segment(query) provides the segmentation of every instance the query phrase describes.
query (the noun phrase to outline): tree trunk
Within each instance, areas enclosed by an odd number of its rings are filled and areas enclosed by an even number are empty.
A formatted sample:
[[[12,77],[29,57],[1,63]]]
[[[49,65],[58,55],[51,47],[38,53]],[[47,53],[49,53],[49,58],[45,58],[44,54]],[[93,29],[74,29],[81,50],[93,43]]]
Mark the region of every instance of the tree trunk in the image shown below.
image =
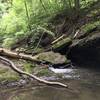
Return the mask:
[[[77,11],[81,10],[80,9],[80,0],[74,0],[76,12]]]
[[[78,18],[79,15],[80,7],[80,0],[74,0],[75,8],[75,12]]]

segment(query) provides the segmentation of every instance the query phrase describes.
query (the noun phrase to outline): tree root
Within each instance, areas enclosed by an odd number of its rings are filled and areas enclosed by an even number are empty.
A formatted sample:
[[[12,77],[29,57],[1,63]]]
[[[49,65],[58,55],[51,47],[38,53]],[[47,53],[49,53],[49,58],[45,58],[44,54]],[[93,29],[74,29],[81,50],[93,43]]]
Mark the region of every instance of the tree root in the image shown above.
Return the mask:
[[[1,60],[5,62],[10,65],[11,69],[12,69],[16,72],[23,75],[29,76],[29,77],[34,79],[41,83],[45,83],[43,84],[55,86],[56,84],[56,86],[60,86],[66,88],[67,88],[69,87],[65,84],[58,82],[52,82],[42,79],[41,79],[38,77],[34,75],[23,71],[16,67],[14,63],[10,60],[4,57],[0,56],[0,60]]]

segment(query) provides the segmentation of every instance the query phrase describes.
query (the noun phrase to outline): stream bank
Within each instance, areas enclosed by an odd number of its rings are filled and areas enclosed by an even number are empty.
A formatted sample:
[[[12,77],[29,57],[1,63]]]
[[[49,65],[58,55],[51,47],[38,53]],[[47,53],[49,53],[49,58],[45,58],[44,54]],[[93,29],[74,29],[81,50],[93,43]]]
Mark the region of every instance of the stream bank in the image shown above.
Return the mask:
[[[28,61],[20,59],[16,60],[17,59],[12,59],[10,57],[10,60],[12,60],[15,65],[16,66],[20,69],[28,73],[30,73],[39,77],[43,79],[50,80],[55,80],[60,78],[63,77],[63,74],[56,74],[52,71],[49,68],[51,65],[53,69],[53,65],[55,67],[69,67],[69,65],[67,66],[65,65],[71,63],[69,62],[71,61],[67,60],[65,56],[58,53],[55,53],[51,51],[50,52],[42,53],[37,56],[37,60],[42,61],[41,63],[37,64],[31,61]],[[1,87],[6,87],[7,85],[7,88],[16,86],[20,87],[18,86],[25,86],[23,85],[28,84],[32,82],[33,81],[35,81],[34,80],[26,76],[22,75],[19,74],[13,71],[9,66],[10,65],[6,65],[2,63],[4,62],[0,62],[1,63],[0,66],[0,83]],[[37,83],[36,80],[35,82]],[[34,82],[32,83],[34,84]]]

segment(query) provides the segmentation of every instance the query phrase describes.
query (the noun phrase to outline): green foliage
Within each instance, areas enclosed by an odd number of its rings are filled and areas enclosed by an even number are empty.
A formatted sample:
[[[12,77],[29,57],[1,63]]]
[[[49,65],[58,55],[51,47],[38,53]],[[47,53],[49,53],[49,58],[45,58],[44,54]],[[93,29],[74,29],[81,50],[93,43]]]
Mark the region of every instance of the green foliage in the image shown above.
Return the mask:
[[[33,34],[32,40],[34,45],[34,41],[37,42],[36,40],[39,40],[41,33],[46,32],[49,34],[52,34],[54,37],[54,33],[51,31],[55,31],[50,27],[54,27],[53,26],[50,21],[53,18],[58,14],[62,13],[62,12],[67,16],[71,18],[72,15],[73,17],[72,11],[75,11],[74,8],[78,7],[77,4],[79,5],[80,8],[78,8],[79,10],[84,8],[88,6],[92,3],[98,0],[12,0],[12,2],[7,2],[9,1],[2,2],[2,0],[0,2],[0,41],[2,36],[2,39],[6,39],[4,38],[7,37],[12,38],[12,36],[15,40],[19,40],[17,39],[27,36],[31,34]],[[4,42],[7,41],[9,40],[4,40]],[[6,44],[5,42],[4,44]],[[11,43],[11,40],[10,41]]]
[[[1,67],[0,70],[0,81],[14,81],[19,80],[20,76],[19,78],[19,75],[14,72],[13,71],[3,67]]]
[[[9,72],[5,72],[7,73],[0,74],[0,81],[15,81],[19,80],[19,76],[17,74]]]
[[[29,73],[32,73],[32,69],[36,66],[34,64],[34,66],[30,63],[26,63],[22,66],[24,66],[24,70]]]
[[[18,31],[20,32],[16,32],[15,35],[16,38],[22,38],[23,37],[25,33],[22,31]]]
[[[14,44],[15,40],[14,38],[8,38],[4,39],[2,46],[6,48],[9,48]]]
[[[66,38],[64,39],[63,39],[56,43],[51,47],[54,49],[59,49],[65,47],[65,46],[70,44],[72,41],[70,38]],[[62,46],[62,47],[61,48],[61,46]]]
[[[7,13],[7,9],[10,7],[10,3],[6,2],[1,2],[4,0],[0,0],[0,19],[4,13]]]

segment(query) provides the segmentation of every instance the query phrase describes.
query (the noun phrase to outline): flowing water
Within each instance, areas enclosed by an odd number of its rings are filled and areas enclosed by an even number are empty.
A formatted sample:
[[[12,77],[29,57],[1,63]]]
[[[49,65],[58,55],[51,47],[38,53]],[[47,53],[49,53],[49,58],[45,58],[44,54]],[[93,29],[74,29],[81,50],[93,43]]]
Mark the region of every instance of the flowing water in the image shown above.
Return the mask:
[[[64,73],[63,78],[63,80],[57,80],[62,82],[64,82],[62,83],[68,84],[70,89],[67,89],[59,87],[42,86],[35,86],[37,87],[32,86],[27,88],[10,89],[0,90],[0,100],[100,100],[100,70],[97,70],[85,68],[76,68],[78,69],[73,69],[71,70],[73,71]]]

